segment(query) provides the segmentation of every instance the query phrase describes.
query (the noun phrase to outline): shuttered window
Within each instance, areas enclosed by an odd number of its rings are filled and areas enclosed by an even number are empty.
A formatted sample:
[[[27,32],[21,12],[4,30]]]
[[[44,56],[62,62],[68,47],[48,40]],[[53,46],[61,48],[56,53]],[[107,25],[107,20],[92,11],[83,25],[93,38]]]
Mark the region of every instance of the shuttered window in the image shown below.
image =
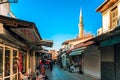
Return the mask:
[[[117,26],[118,18],[118,10],[117,6],[115,7],[111,10],[110,16],[111,18],[110,17],[111,21],[110,24],[111,24],[110,29],[111,29]]]

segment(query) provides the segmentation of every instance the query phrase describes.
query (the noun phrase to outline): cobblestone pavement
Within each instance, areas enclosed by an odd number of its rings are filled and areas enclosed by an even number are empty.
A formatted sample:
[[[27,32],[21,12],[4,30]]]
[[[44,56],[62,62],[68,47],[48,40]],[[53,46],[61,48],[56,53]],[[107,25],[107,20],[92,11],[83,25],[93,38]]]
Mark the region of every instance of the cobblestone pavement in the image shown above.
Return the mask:
[[[96,79],[95,79],[89,76],[81,74],[75,73],[71,73],[68,71],[62,69],[55,65],[53,68],[53,71],[47,70],[46,73],[48,76],[49,80],[98,80]]]

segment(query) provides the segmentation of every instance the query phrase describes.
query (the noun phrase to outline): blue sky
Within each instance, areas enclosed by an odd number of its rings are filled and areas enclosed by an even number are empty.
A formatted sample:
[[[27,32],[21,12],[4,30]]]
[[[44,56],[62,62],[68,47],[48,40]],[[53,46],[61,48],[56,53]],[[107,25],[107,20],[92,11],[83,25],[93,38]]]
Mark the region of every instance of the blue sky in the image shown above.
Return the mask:
[[[96,35],[97,31],[97,29],[101,27],[102,25],[101,13],[97,12],[96,11],[97,7],[105,0],[90,0],[92,1],[84,0],[18,0],[18,3],[12,3],[11,6],[11,10],[18,19],[26,20],[32,22],[34,22],[36,25],[42,38],[46,40],[53,40],[54,44],[52,48],[49,49],[57,49],[61,48],[61,43],[65,41],[65,40],[69,40],[75,38],[78,34],[78,28],[79,18],[80,10],[82,7],[82,12],[84,25],[84,29],[86,32],[90,32],[95,35]]]

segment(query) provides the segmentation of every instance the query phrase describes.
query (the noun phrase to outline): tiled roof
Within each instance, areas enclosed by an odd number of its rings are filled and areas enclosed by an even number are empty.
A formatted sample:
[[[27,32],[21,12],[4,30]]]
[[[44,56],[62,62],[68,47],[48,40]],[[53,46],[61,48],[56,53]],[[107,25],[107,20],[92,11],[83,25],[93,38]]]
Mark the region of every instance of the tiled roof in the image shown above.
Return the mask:
[[[93,35],[87,35],[89,36],[85,36],[82,38],[77,38],[69,40],[66,41],[61,44],[63,45],[64,44],[68,44],[68,43],[77,41],[82,40],[93,37]]]

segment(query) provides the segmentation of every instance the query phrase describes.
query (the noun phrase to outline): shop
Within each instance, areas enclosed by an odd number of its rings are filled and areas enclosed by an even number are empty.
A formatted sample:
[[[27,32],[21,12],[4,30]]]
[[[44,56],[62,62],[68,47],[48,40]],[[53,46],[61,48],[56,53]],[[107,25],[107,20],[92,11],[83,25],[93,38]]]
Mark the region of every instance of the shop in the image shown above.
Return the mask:
[[[82,67],[83,73],[94,77],[97,79],[101,79],[101,66],[100,68],[101,64],[101,59],[100,50],[98,46],[94,45],[89,45],[91,46],[86,47],[85,51],[83,53],[83,57],[82,55],[83,59],[83,65],[82,63],[83,66]]]
[[[0,47],[0,80],[19,80],[18,73],[20,72],[30,74],[35,71],[36,66],[35,57],[35,52],[36,50],[40,50],[43,48],[40,46],[45,44],[45,42],[44,41],[40,42],[41,38],[34,23],[21,20],[7,17],[3,16],[0,16]],[[37,49],[34,47],[38,46],[36,44],[40,45]],[[33,61],[32,64],[31,66],[31,61]]]
[[[67,63],[67,56],[64,52],[61,56],[62,67],[65,69],[66,69]]]
[[[120,73],[119,75],[120,71],[120,67],[119,69],[120,65],[120,53],[119,55],[120,51],[120,28],[119,26],[110,31],[98,36],[94,38],[95,43],[97,43],[100,48],[99,47],[101,58],[101,64],[100,62],[101,66],[100,64],[101,70],[101,80],[119,80],[120,78]]]
[[[0,44],[0,80],[10,80],[10,79],[14,80],[18,80],[18,68],[16,62],[17,64],[17,59],[16,59],[18,56],[18,49],[8,46]]]
[[[85,49],[85,47],[81,48],[73,49],[69,54],[69,58],[71,65],[73,65],[75,69],[74,70],[73,72],[77,72],[81,74],[82,72],[82,56],[83,52]]]
[[[118,35],[114,35],[113,37],[113,32],[111,36],[111,37],[110,36],[109,34],[107,37],[109,36],[111,38],[105,40],[104,40],[100,42],[101,50],[101,76],[102,80],[109,80],[107,79],[112,80],[119,80],[120,76],[119,78],[120,74],[119,75],[120,71],[120,68],[119,70],[120,64],[120,53],[119,55],[120,49],[120,36]],[[115,31],[114,33],[116,33]]]

